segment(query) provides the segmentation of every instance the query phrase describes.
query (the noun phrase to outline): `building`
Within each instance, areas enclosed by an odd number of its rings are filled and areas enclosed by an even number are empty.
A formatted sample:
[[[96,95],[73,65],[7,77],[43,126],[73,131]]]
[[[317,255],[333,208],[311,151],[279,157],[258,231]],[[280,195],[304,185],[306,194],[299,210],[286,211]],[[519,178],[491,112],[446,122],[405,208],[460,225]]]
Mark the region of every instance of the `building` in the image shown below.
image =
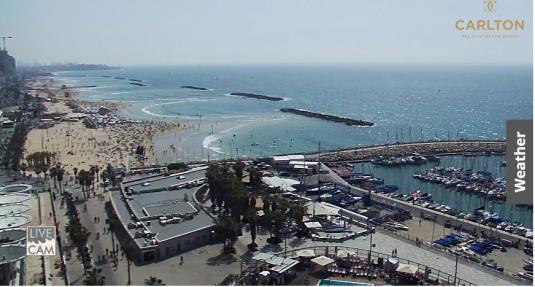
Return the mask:
[[[304,155],[285,155],[283,156],[273,156],[272,161],[272,163],[273,167],[280,168],[286,168],[290,166],[290,162],[293,161],[298,161],[302,162],[306,160],[305,159]]]
[[[25,285],[25,281],[26,233],[24,226],[29,222],[29,218],[24,214],[31,208],[24,203],[30,199],[32,187],[31,185],[17,184],[0,188],[0,285]]]
[[[203,209],[197,201],[195,193],[199,191],[206,190],[205,177],[206,168],[200,168],[187,172],[169,175],[156,175],[130,181],[122,182],[120,190],[112,191],[111,201],[114,213],[121,223],[124,230],[135,243],[136,251],[135,257],[140,264],[161,260],[201,246],[211,242],[213,238],[213,230],[215,226],[215,218]]]
[[[15,59],[11,56],[8,54],[6,50],[0,50],[0,80],[3,85],[5,81],[10,80],[15,77],[16,68]]]

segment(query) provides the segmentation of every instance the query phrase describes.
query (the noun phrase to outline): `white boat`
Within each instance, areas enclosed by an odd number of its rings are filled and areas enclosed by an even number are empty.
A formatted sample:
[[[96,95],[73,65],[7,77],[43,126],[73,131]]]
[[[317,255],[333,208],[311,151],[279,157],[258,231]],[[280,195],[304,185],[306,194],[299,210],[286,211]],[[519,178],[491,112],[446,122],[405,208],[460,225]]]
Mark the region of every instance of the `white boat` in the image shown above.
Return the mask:
[[[383,226],[394,229],[400,230],[404,230],[408,231],[409,229],[409,227],[403,224],[397,222],[391,221],[384,223]]]
[[[533,274],[528,272],[518,272],[517,275],[518,276],[524,279],[529,279],[527,280],[533,281]]]

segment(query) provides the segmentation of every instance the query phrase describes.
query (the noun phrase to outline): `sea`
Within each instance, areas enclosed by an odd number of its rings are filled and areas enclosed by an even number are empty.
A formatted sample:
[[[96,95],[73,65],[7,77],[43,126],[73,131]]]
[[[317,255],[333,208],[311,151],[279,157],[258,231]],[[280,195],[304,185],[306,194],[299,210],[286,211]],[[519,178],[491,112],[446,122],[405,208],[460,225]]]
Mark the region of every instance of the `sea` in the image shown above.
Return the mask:
[[[129,67],[106,70],[55,72],[58,83],[70,87],[95,86],[78,89],[80,98],[85,100],[123,102],[122,116],[134,120],[173,122],[191,127],[186,131],[162,136],[155,143],[158,163],[245,157],[262,157],[277,154],[332,150],[366,145],[439,139],[505,139],[506,123],[508,119],[532,119],[532,66],[454,65],[287,65],[216,65]],[[280,108],[295,108],[374,122],[374,127],[358,127],[280,112]],[[410,172],[398,178],[378,170],[376,176],[384,176],[387,183],[400,184],[406,190],[424,187],[406,183],[412,180]],[[284,101],[270,101],[232,96],[233,91],[281,97]],[[532,226],[531,211],[518,210],[522,215],[510,217]],[[207,90],[188,89],[181,86],[203,87]],[[511,212],[511,206],[504,206],[501,213]],[[459,199],[449,199],[444,195],[444,201],[454,203]],[[471,208],[481,203],[473,201]],[[176,148],[169,153],[171,144]],[[144,86],[134,85],[141,82]]]

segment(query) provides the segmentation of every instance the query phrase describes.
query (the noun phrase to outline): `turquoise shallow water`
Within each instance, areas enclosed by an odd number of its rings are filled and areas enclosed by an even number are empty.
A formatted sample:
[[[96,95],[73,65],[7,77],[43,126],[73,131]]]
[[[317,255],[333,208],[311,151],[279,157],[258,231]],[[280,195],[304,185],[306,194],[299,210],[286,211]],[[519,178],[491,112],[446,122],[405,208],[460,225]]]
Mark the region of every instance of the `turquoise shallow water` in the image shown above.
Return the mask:
[[[240,154],[263,155],[316,150],[319,142],[326,149],[389,142],[439,138],[466,138],[495,139],[505,137],[505,123],[507,119],[532,119],[532,73],[530,67],[467,67],[443,66],[439,67],[383,66],[370,67],[362,66],[295,66],[199,66],[177,67],[138,67],[101,71],[66,72],[58,73],[58,79],[70,85],[95,85],[99,87],[82,89],[81,97],[96,100],[126,101],[132,105],[128,112],[129,117],[141,119],[155,120],[199,122],[210,124],[222,120],[255,121],[226,134],[216,132],[212,135],[222,141],[212,141],[210,148],[228,154],[237,147]],[[341,124],[312,119],[278,112],[281,107],[300,108],[372,121],[377,125],[373,127],[352,127]],[[247,92],[284,97],[286,101],[276,102],[228,96],[230,92]],[[101,77],[104,75],[115,76],[143,80],[147,87],[132,86],[128,80]],[[201,91],[179,88],[183,85],[206,87],[210,91]],[[233,148],[218,148],[217,145]]]

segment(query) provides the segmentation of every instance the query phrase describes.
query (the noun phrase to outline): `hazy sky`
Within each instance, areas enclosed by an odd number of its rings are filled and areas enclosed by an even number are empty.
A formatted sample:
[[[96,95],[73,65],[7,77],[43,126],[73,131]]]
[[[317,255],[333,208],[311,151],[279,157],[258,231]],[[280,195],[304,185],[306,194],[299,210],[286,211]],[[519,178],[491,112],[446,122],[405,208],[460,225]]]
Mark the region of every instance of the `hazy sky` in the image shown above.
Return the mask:
[[[117,65],[134,65],[248,63],[514,63],[532,64],[532,0],[496,0],[497,6],[496,13],[484,12],[483,0],[402,0],[296,1],[288,0],[198,1],[72,1],[42,1],[0,0],[0,35],[11,35],[15,37],[7,43],[8,51],[20,60],[30,64],[35,60],[42,62],[68,61]],[[518,33],[518,39],[464,39],[454,26],[456,19],[497,19],[525,19],[525,31]]]

